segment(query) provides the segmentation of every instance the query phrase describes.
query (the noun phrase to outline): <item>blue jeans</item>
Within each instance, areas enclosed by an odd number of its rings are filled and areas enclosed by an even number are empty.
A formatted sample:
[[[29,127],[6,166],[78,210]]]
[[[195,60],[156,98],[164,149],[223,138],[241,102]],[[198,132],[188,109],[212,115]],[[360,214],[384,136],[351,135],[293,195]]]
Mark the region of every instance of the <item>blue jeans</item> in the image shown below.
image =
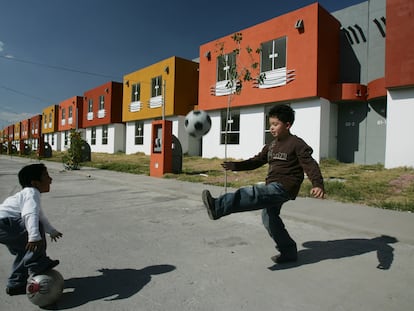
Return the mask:
[[[35,252],[28,251],[25,249],[28,242],[28,236],[23,219],[18,218],[4,218],[0,220],[0,243],[6,245],[11,254],[15,255],[15,259],[12,266],[12,272],[8,280],[7,287],[18,287],[26,284],[29,274],[36,273],[45,269],[50,263],[51,259],[46,254],[46,242],[45,233],[42,225],[40,223],[39,227],[43,242],[40,247],[39,246]]]
[[[227,193],[218,197],[215,201],[215,213],[218,218],[234,213],[240,212],[257,210],[262,209],[262,221],[269,234],[276,243],[276,247],[281,252],[296,252],[296,244],[287,231],[283,222],[280,216],[280,212],[282,205],[290,199],[289,193],[278,183],[270,183],[268,184],[259,184],[251,186],[242,187],[232,193]]]

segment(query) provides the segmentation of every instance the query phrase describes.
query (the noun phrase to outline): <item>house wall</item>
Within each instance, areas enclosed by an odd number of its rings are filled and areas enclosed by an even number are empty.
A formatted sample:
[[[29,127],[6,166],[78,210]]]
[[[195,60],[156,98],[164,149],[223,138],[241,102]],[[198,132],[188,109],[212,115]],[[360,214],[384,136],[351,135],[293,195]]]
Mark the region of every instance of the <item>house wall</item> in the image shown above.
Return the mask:
[[[414,145],[413,141],[414,125],[412,121],[412,117],[414,114],[414,88],[403,89],[389,90],[387,100],[387,135],[385,155],[385,168],[392,168],[402,166],[414,167]]]
[[[103,128],[102,126],[96,126],[96,144],[91,143],[92,128],[85,128],[85,141],[89,144],[91,148],[91,152],[108,153],[112,154],[118,152],[125,152],[125,125],[122,123],[115,124],[108,124],[108,140],[106,145],[102,144]]]

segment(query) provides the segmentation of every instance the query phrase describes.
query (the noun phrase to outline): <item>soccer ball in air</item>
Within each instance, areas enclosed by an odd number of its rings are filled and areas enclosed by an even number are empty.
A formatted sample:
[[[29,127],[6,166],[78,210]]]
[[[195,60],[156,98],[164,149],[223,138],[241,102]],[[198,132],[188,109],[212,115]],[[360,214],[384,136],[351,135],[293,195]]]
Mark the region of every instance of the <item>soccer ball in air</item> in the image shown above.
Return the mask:
[[[201,110],[193,110],[188,113],[185,118],[185,124],[184,122],[185,129],[189,135],[196,138],[200,138],[208,133],[211,127],[211,119],[209,115],[205,111]]]
[[[38,275],[30,276],[27,282],[26,293],[27,297],[32,303],[41,307],[49,306],[57,301],[61,296],[63,291],[64,285],[64,280],[61,274],[56,270],[53,269]]]

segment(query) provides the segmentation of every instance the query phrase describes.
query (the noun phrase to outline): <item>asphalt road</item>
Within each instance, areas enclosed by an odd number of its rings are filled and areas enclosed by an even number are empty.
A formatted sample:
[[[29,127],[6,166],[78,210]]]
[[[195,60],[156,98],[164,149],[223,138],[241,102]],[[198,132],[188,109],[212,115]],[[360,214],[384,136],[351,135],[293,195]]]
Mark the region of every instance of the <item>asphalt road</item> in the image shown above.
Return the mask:
[[[414,214],[383,210],[371,207],[343,204],[329,200],[299,199],[287,203],[282,209],[282,216],[289,231],[296,240],[299,248],[299,260],[296,264],[274,265],[270,258],[275,252],[273,243],[262,225],[259,211],[234,214],[215,221],[209,219],[201,201],[201,191],[207,187],[215,196],[224,192],[223,188],[166,179],[104,171],[85,167],[77,171],[65,171],[60,163],[45,162],[53,179],[50,192],[42,195],[43,208],[52,224],[65,235],[58,242],[48,244],[48,255],[61,261],[57,269],[65,278],[65,288],[61,299],[50,310],[150,310],[187,311],[283,310],[325,311],[414,310]],[[25,164],[37,161],[0,155],[0,200],[19,190],[17,172]],[[39,310],[25,295],[10,297],[0,288],[0,310]],[[0,280],[5,287],[13,259],[6,247],[0,245]]]

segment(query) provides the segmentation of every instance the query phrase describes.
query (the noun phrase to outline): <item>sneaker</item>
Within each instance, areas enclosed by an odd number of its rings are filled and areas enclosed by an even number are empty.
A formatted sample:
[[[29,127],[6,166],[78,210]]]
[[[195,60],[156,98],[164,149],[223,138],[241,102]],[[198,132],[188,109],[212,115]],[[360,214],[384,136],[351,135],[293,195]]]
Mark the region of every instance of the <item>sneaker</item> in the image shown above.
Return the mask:
[[[275,255],[271,257],[271,260],[276,263],[279,264],[292,262],[296,262],[298,258],[297,253],[288,254],[280,253],[282,254]]]
[[[202,200],[207,210],[208,215],[210,219],[214,220],[218,219],[215,212],[215,199],[212,197],[210,192],[208,191],[210,190],[203,190],[202,195]]]
[[[23,286],[13,287],[6,287],[6,293],[11,296],[20,295],[26,294],[26,285],[21,285]]]
[[[50,260],[50,261],[44,268],[39,270],[35,272],[31,272],[31,275],[39,275],[50,270],[51,270],[59,264],[61,262],[58,260]]]

